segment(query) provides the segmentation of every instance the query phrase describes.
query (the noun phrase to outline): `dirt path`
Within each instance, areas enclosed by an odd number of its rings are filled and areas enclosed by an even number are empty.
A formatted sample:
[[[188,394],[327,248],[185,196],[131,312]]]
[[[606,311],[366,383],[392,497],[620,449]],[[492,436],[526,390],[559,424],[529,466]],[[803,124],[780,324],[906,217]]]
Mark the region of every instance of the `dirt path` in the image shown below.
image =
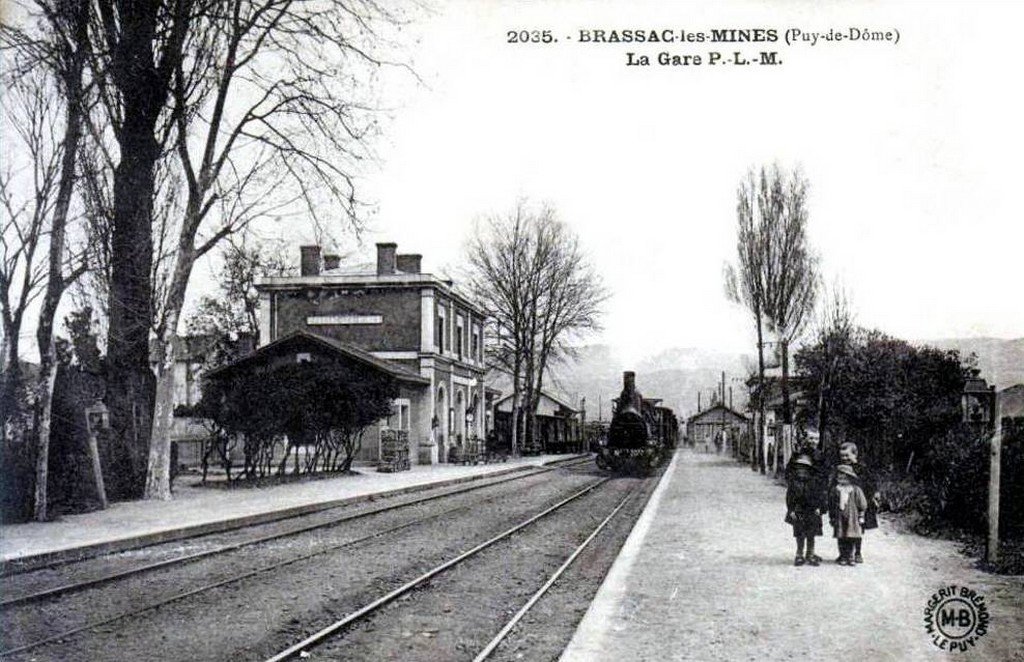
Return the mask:
[[[818,538],[819,554],[827,559],[821,567],[793,567],[794,546],[790,528],[783,523],[785,490],[737,463],[720,457],[683,453],[665,487],[648,531],[629,564],[613,570],[562,660],[764,660],[825,659],[902,660],[909,659],[1024,660],[1024,577],[996,577],[973,569],[969,560],[958,554],[954,543],[895,532],[885,521],[880,529],[869,532],[864,544],[865,564],[851,568],[834,565],[836,546],[832,537]],[[951,653],[936,647],[925,629],[924,612],[931,595],[948,585],[966,586],[984,596],[990,619],[987,630],[966,653]]]

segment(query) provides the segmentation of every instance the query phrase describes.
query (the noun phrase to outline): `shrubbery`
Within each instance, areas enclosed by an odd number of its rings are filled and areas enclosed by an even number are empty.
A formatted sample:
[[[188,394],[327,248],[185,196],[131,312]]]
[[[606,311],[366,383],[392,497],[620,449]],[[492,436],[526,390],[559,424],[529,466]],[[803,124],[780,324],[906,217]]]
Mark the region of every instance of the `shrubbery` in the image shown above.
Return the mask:
[[[9,434],[0,436],[0,521],[6,522],[25,521],[32,517],[35,477],[35,446],[24,408],[11,406],[13,417],[9,422]],[[12,394],[12,398],[23,398],[23,394]]]
[[[51,434],[48,458],[47,510],[53,517],[64,513],[86,512],[98,506],[91,460],[88,453],[88,434],[84,410],[102,400],[105,394],[105,363],[99,348],[90,309],[72,312],[65,321],[71,340],[57,338],[58,368],[54,388],[51,417]],[[0,441],[0,516],[5,522],[26,521],[32,516],[35,494],[36,423],[33,419],[37,401],[31,389],[36,387],[36,377],[23,376],[16,400],[9,405],[16,414],[8,427],[9,435]],[[145,466],[145,450],[136,447],[105,429],[96,432],[107,498],[112,501],[137,497],[140,480],[127,468]]]
[[[293,473],[343,472],[349,469],[366,427],[391,414],[391,401],[397,396],[397,386],[393,379],[369,368],[330,362],[292,363],[245,372],[237,371],[219,375],[205,384],[202,401],[192,414],[210,420],[212,427],[204,465],[211,460],[221,465],[229,477],[255,479],[275,473],[283,476],[291,462]],[[241,450],[242,464],[236,468],[232,458],[236,449]],[[299,447],[307,451],[304,458],[299,457]]]
[[[810,421],[824,421],[825,454],[834,460],[838,444],[848,440],[858,444],[861,460],[874,469],[879,479],[884,501],[891,510],[905,514],[916,528],[932,531],[953,528],[961,531],[980,533],[986,531],[989,470],[989,440],[962,423],[961,398],[966,379],[975,374],[971,360],[963,361],[957,352],[915,346],[875,331],[845,330],[841,342],[826,336],[795,355],[808,405],[806,415]],[[1024,427],[1020,419],[1005,419],[1001,485],[1001,528],[1005,536],[1024,536]]]
[[[935,440],[920,462],[909,474],[899,475],[892,473],[883,478],[881,486],[884,501],[888,509],[906,516],[913,527],[926,533],[950,528],[967,533],[985,534],[988,526],[989,438],[975,434],[965,427],[958,427]],[[1001,538],[1024,540],[1024,419],[1005,419],[1009,424],[1005,429],[1001,457],[1000,524]]]

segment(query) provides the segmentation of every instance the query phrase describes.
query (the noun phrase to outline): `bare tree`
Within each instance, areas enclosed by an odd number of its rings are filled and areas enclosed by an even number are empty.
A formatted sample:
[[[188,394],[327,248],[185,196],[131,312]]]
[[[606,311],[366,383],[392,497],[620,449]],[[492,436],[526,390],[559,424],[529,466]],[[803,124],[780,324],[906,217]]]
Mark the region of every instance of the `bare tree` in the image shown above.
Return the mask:
[[[488,360],[491,366],[511,376],[512,383],[511,432],[511,452],[518,455],[521,399],[523,382],[524,348],[528,335],[528,310],[534,294],[529,277],[529,212],[521,200],[512,213],[504,217],[494,216],[477,226],[468,246],[469,277],[467,281],[472,296],[485,311],[488,328],[486,348]]]
[[[185,43],[200,6],[193,0],[96,0],[96,19],[90,28],[94,46],[90,66],[106,113],[95,125],[108,128],[117,144],[116,156],[106,156],[112,167],[112,178],[107,349],[107,403],[110,410],[112,427],[122,444],[133,450],[126,467],[139,491],[127,496],[141,494],[143,462],[150,438],[155,380],[149,366],[149,336],[152,318],[153,221],[156,186],[156,167],[167,139],[167,109],[173,75],[184,54]]]
[[[753,172],[749,172],[737,191],[737,261],[735,265],[727,264],[725,268],[725,287],[727,297],[732,301],[741,304],[749,310],[755,324],[758,355],[758,396],[755,401],[758,408],[758,424],[755,448],[751,458],[752,468],[765,473],[764,441],[765,393],[764,377],[765,369],[764,347],[766,287],[763,265],[767,244],[761,215],[758,211],[758,189]]]
[[[88,70],[102,109],[89,115],[86,128],[93,144],[82,156],[87,206],[95,223],[97,275],[92,284],[103,292],[107,314],[108,398],[115,433],[144,456],[148,451],[147,480],[137,482],[149,497],[168,498],[169,425],[171,397],[170,342],[176,332],[193,265],[217,244],[257,220],[304,211],[315,223],[359,230],[360,209],[353,180],[377,126],[367,89],[389,59],[384,55],[392,44],[386,30],[401,23],[397,15],[374,0],[327,0],[315,4],[283,0],[226,0],[210,3],[193,0],[96,0],[89,28]],[[50,11],[67,22],[79,0],[55,0]],[[151,333],[155,334],[158,362],[155,381],[149,362]],[[134,460],[126,470],[142,474]]]
[[[576,237],[567,226],[551,216],[538,226],[535,270],[538,275],[538,296],[531,303],[532,316],[536,323],[527,363],[535,379],[527,385],[527,409],[534,420],[548,368],[552,361],[572,355],[572,341],[579,334],[598,330],[601,307],[608,295],[595,271],[587,260]],[[535,429],[535,419],[530,427]]]
[[[259,277],[292,275],[295,271],[292,265],[285,259],[281,244],[261,241],[248,235],[243,235],[227,243],[221,252],[224,263],[216,275],[220,285],[218,296],[204,296],[186,323],[187,335],[212,337],[212,351],[207,355],[206,368],[218,367],[239,357],[239,352],[248,346],[242,339],[259,340],[259,295],[255,283]]]
[[[807,181],[798,170],[788,174],[775,165],[769,172],[767,179],[771,194],[770,232],[768,238],[770,245],[766,267],[766,317],[779,341],[782,369],[783,423],[792,424],[792,417],[788,378],[788,363],[790,346],[804,330],[815,307],[818,289],[818,260],[807,243]]]
[[[361,228],[353,178],[353,163],[363,157],[375,126],[368,100],[357,98],[356,89],[387,61],[378,54],[383,40],[379,27],[396,23],[397,17],[372,0],[332,0],[322,3],[297,3],[286,0],[227,0],[214,11],[197,12],[185,37],[186,55],[175,63],[170,89],[173,144],[186,195],[176,235],[169,274],[155,326],[157,365],[156,407],[147,473],[146,497],[169,498],[169,434],[173,404],[173,358],[170,352],[194,263],[216,245],[256,221],[301,209],[321,228],[327,223],[323,210],[341,211],[344,226],[358,233]]]
[[[0,173],[0,203],[3,207],[2,232],[0,236],[0,316],[3,328],[3,421],[5,425],[16,409],[14,394],[21,385],[20,344],[25,315],[29,308],[42,294],[48,272],[46,257],[50,222],[55,203],[57,182],[60,175],[61,147],[54,144],[53,137],[58,130],[57,117],[51,110],[52,97],[46,92],[46,79],[38,73],[19,76],[8,73],[4,80],[6,91],[0,103],[4,118],[4,133],[15,137],[11,142],[23,148],[24,160],[15,164],[15,158],[5,158]],[[12,157],[19,152],[8,150]]]
[[[517,450],[520,405],[527,415],[525,432],[527,440],[532,441],[535,430],[534,420],[547,369],[551,361],[570,352],[571,341],[575,335],[597,329],[601,306],[608,296],[598,276],[588,262],[576,237],[566,225],[557,219],[553,210],[546,206],[532,212],[522,200],[509,216],[490,219],[485,227],[479,227],[469,244],[470,286],[475,297],[488,313],[490,324],[489,354],[492,364],[509,373],[513,383],[513,451]]]
[[[816,412],[818,421],[819,445],[823,450],[830,451],[836,447],[830,425],[830,415],[836,403],[835,385],[841,381],[856,337],[856,325],[849,297],[845,290],[838,285],[833,285],[822,304],[815,330],[815,343],[803,351],[801,372],[817,378],[816,383],[811,384],[809,390],[811,395],[816,395]]]
[[[754,317],[758,339],[759,371],[759,407],[758,456],[763,453],[764,388],[764,334],[767,329],[777,340],[782,369],[783,424],[792,424],[788,371],[789,346],[802,333],[814,308],[818,289],[818,261],[807,242],[807,181],[798,170],[788,173],[774,165],[769,168],[762,167],[756,176],[750,171],[738,190],[737,266],[727,265],[725,275],[727,296],[748,308]],[[782,443],[776,443],[776,466],[778,471],[782,450]],[[762,473],[765,469],[763,458],[759,462]]]
[[[30,234],[19,233],[25,255],[25,287],[31,287],[33,253],[39,247],[43,233],[47,235],[47,266],[39,284],[44,284],[42,302],[37,321],[36,340],[40,356],[40,368],[36,393],[36,456],[34,516],[39,522],[47,519],[47,489],[53,394],[57,369],[57,355],[54,339],[55,317],[66,289],[86,271],[88,264],[85,254],[69,251],[68,226],[72,219],[72,201],[76,186],[78,155],[88,103],[84,71],[88,49],[89,4],[87,0],[59,0],[54,5],[45,0],[36,0],[36,6],[42,15],[42,35],[35,37],[26,32],[5,27],[0,35],[0,43],[12,50],[16,63],[45,65],[49,75],[25,73],[13,68],[19,80],[11,83],[25,103],[15,121],[26,120],[21,131],[35,175],[29,227]],[[17,226],[18,216],[10,202],[9,180],[0,183],[5,208],[11,213],[11,224]],[[6,328],[10,306],[4,276],[4,319]],[[20,321],[26,299],[24,288],[17,312]],[[63,108],[63,126],[56,117]]]

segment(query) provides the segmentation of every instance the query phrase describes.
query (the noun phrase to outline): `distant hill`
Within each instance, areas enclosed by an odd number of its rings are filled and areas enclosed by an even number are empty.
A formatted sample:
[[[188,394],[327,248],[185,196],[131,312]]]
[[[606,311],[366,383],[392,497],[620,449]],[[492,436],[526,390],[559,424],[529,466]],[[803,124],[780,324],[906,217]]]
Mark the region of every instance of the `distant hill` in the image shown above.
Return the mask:
[[[1024,417],[1024,384],[1018,384],[1001,391],[999,395],[1002,415],[1012,417]]]
[[[611,400],[621,392],[623,370],[634,370],[637,374],[637,387],[645,397],[660,398],[679,415],[688,416],[696,412],[698,390],[701,394],[702,404],[706,408],[712,392],[719,386],[722,371],[726,371],[726,400],[732,386],[733,407],[742,412],[746,405],[746,387],[741,381],[756,368],[756,359],[753,355],[704,350],[696,348],[672,348],[660,351],[627,366],[608,345],[593,345],[579,348],[576,360],[567,360],[551,368],[545,389],[578,407],[582,398],[586,398],[587,419],[594,420],[601,413],[606,420],[610,417]],[[989,338],[961,338],[918,341],[912,341],[917,345],[928,345],[942,349],[956,349],[964,356],[974,353],[983,378],[1003,389],[1016,384],[1024,384],[1024,338],[1012,340]],[[505,378],[492,384],[507,394],[511,390]]]
[[[990,384],[994,383],[1000,390],[1016,384],[1024,384],[1024,338],[1012,339],[982,338],[956,338],[916,341],[915,344],[927,345],[943,349],[957,349],[964,358],[973,353],[977,358],[977,366],[981,372],[981,377],[985,378]]]
[[[587,417],[594,420],[601,412],[606,420],[610,415],[610,400],[621,392],[623,370],[636,371],[637,388],[646,397],[659,398],[679,415],[689,415],[696,412],[698,391],[702,392],[702,403],[706,408],[711,393],[720,383],[722,370],[726,372],[726,400],[732,387],[733,405],[742,410],[746,401],[746,389],[740,380],[748,373],[751,359],[745,355],[701,350],[693,348],[672,348],[647,357],[627,367],[609,346],[597,345],[581,348],[576,361],[566,361],[551,370],[553,389],[569,398],[587,398]]]

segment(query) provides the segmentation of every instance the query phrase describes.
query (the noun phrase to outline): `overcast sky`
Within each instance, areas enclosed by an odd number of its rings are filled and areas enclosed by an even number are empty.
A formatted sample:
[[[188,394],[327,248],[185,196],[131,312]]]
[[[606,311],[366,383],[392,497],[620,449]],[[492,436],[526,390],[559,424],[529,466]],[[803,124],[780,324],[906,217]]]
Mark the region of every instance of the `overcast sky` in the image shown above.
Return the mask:
[[[851,294],[859,322],[907,338],[1024,335],[1024,306],[1020,302],[1022,230],[1019,193],[1024,134],[1016,31],[1024,15],[1006,5],[948,4],[938,6],[848,3],[823,11],[814,3],[747,4],[515,3],[447,2],[410,33],[421,37],[410,53],[424,85],[394,90],[400,106],[380,148],[381,170],[368,176],[365,189],[379,205],[365,253],[375,241],[397,240],[400,251],[421,252],[428,271],[457,264],[474,216],[511,209],[518,196],[551,203],[577,232],[611,291],[603,335],[593,340],[614,345],[627,360],[678,345],[749,351],[753,340],[748,317],[723,298],[722,267],[735,253],[735,189],[747,168],[772,161],[800,166],[811,183],[810,236],[828,281],[840,280]],[[649,28],[699,31],[730,28],[775,28],[781,41],[771,44],[579,44],[579,29]],[[706,54],[712,51],[778,51],[781,66],[627,67],[625,54]],[[851,42],[785,45],[784,32],[793,26],[806,32],[855,27],[900,32],[899,44]],[[551,28],[558,44],[507,44],[507,30]]]
[[[1024,232],[1019,197],[1024,136],[1017,33],[1024,19],[1017,3],[757,3],[524,2],[426,0],[432,5],[402,32],[406,56],[423,82],[391,70],[380,100],[392,111],[382,118],[383,136],[360,181],[360,192],[373,204],[372,231],[363,236],[363,256],[371,258],[374,241],[397,241],[401,252],[422,252],[426,271],[457,268],[474,217],[509,211],[520,197],[550,204],[575,229],[610,291],[603,331],[589,342],[611,344],[624,360],[635,360],[673,346],[751,352],[754,337],[748,315],[723,297],[722,268],[735,254],[735,191],[748,168],[775,161],[787,167],[800,166],[811,184],[809,237],[821,260],[825,282],[841,282],[851,296],[859,323],[911,340],[968,336],[1023,337],[1024,319],[1021,290]],[[580,44],[580,30],[669,30],[696,33],[729,28],[775,29],[779,41],[759,44]],[[784,42],[789,28],[810,32],[865,30],[899,33],[899,42]],[[625,66],[629,51],[655,60],[660,52],[704,57],[703,66]],[[776,51],[781,65],[706,65],[710,51],[729,58],[735,49],[754,60],[760,51]],[[508,31],[550,29],[557,44],[509,44]],[[295,245],[313,240],[304,223],[298,222],[276,231]],[[212,291],[211,265],[198,267],[190,298]]]

